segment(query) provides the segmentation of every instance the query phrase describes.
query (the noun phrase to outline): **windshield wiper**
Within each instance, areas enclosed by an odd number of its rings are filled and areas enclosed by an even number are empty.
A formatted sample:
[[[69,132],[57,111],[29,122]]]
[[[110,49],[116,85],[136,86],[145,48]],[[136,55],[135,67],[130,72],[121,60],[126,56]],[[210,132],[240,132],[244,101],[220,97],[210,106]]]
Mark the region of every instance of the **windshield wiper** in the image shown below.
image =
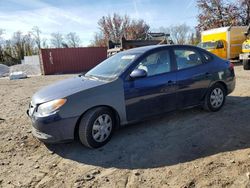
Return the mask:
[[[101,79],[93,75],[88,75],[86,76],[85,74],[85,77],[91,78],[96,80],[100,80]]]
[[[85,75],[85,73],[83,72],[79,74],[78,77],[86,76]]]

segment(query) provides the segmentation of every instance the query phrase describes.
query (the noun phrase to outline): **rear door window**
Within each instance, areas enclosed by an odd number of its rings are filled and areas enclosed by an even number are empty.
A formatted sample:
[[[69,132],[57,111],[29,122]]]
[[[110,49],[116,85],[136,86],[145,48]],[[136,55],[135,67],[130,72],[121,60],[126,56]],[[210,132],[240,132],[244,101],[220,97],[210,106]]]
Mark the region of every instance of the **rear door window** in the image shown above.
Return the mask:
[[[201,52],[202,56],[203,54],[204,60],[206,63],[211,61],[212,60],[212,56],[209,54],[203,51]]]
[[[177,69],[179,70],[184,69],[195,66],[202,64],[202,59],[200,55],[196,50],[188,49],[174,49],[174,52],[177,65]]]

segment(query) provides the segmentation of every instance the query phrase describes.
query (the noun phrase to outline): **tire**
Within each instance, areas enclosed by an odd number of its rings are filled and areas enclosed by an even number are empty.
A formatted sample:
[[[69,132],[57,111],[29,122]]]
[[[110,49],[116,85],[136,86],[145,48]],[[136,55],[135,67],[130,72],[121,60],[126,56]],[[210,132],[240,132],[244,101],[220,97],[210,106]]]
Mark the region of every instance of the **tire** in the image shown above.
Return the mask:
[[[224,86],[222,84],[216,83],[210,88],[206,95],[204,103],[204,109],[208,111],[215,112],[220,110],[224,104],[225,103],[226,95],[226,90]]]
[[[250,60],[246,59],[243,59],[243,69],[246,70],[250,70]]]
[[[114,125],[115,121],[114,115],[110,109],[105,107],[100,107],[89,110],[86,114],[85,113],[81,120],[79,126],[79,133],[78,131],[80,141],[82,144],[90,148],[96,148],[101,147],[107,143],[111,138],[115,127]]]

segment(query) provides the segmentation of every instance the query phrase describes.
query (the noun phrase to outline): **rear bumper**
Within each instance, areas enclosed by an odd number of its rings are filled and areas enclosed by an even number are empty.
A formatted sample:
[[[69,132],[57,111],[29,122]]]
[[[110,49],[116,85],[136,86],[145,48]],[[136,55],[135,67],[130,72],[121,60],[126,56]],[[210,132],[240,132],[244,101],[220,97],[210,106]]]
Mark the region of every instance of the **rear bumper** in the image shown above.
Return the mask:
[[[57,113],[46,117],[39,117],[34,115],[30,117],[32,122],[32,127],[33,125],[32,132],[33,136],[40,140],[41,141],[47,143],[57,143],[66,142],[74,139],[74,131],[76,123],[78,118],[77,117],[69,118],[63,118]]]
[[[233,92],[235,88],[236,82],[236,78],[234,78],[236,77],[232,78],[232,80],[231,80],[226,83],[227,87],[227,95]]]

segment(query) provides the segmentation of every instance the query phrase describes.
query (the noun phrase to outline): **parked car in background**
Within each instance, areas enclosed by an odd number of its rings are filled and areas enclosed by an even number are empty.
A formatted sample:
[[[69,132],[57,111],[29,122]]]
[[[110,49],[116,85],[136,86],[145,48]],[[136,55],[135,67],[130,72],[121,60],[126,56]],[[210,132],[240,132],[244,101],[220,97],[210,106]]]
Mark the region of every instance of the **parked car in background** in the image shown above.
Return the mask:
[[[235,89],[235,77],[233,65],[228,61],[220,58],[198,47],[185,45],[156,45],[151,46],[136,48],[119,53],[107,59],[84,75],[64,80],[46,87],[35,93],[29,107],[28,114],[32,120],[34,136],[45,142],[58,142],[72,140],[78,135],[81,143],[88,147],[93,148],[101,147],[109,141],[115,129],[119,127],[133,122],[137,122],[159,114],[167,113],[174,110],[197,106],[202,106],[207,110],[214,112],[220,110],[225,101],[225,97]]]

